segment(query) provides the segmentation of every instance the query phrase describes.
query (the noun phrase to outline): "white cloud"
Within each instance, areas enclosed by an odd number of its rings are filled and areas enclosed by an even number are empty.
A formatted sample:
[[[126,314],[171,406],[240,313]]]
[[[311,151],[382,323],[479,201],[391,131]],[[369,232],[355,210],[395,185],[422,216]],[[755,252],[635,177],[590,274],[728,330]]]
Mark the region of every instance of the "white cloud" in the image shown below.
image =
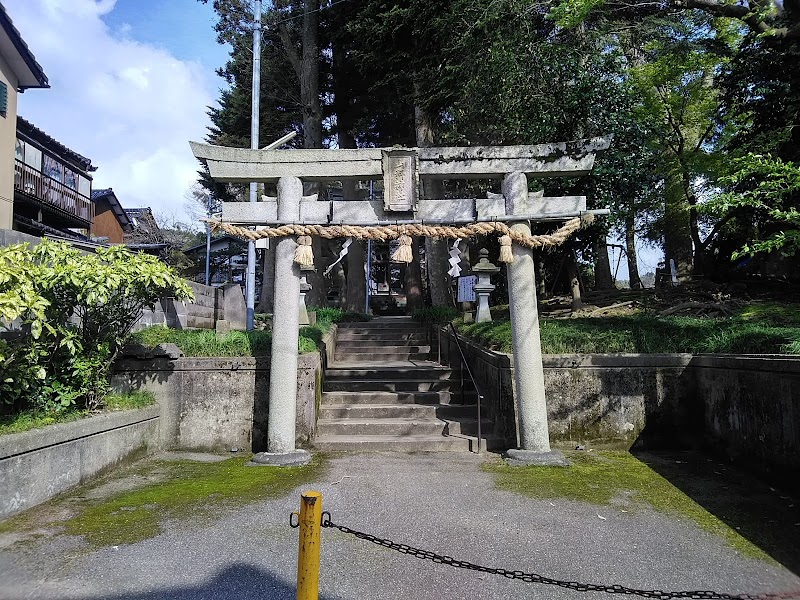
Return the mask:
[[[115,0],[3,0],[8,12],[50,80],[51,90],[30,90],[20,97],[19,113],[65,145],[91,159],[98,168],[94,180],[94,188],[113,187],[124,207],[150,206],[159,213],[183,216],[186,190],[195,181],[198,164],[189,150],[188,141],[203,139],[209,122],[206,112],[217,92],[212,73],[205,72],[199,63],[178,60],[165,49],[140,43],[130,38],[130,28],[111,32],[100,17],[114,9]]]

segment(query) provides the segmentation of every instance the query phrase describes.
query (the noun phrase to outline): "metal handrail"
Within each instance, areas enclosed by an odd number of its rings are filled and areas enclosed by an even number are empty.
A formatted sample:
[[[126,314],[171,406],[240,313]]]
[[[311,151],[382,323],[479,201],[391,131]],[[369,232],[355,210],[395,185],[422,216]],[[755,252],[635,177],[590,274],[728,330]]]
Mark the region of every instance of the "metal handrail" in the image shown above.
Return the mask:
[[[450,322],[449,325],[451,329],[461,357],[461,363],[462,367],[466,367],[469,376],[475,388],[477,396],[477,453],[481,453],[481,401],[483,397],[470,368],[466,360],[465,355],[461,346],[457,332],[452,322]],[[461,393],[463,402],[463,370],[462,372]]]

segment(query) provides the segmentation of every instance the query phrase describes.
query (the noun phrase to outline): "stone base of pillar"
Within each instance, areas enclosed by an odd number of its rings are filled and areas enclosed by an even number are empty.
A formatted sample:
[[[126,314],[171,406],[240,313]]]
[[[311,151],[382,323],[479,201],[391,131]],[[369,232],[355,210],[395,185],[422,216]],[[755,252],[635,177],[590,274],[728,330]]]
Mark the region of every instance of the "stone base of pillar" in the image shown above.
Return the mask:
[[[529,450],[511,449],[506,452],[504,456],[506,463],[510,466],[560,466],[567,467],[571,464],[561,451],[553,450],[546,452],[533,451]]]
[[[311,460],[312,456],[307,450],[293,450],[295,451],[284,453],[273,453],[263,452],[255,454],[246,466],[302,466],[307,465]]]

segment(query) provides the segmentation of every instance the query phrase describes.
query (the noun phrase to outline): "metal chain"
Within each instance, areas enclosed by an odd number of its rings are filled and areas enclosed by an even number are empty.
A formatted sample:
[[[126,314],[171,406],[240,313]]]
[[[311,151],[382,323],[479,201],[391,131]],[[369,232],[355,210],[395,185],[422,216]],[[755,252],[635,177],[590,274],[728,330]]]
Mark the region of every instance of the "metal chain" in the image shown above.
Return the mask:
[[[416,558],[463,569],[480,572],[533,583],[556,586],[582,592],[597,592],[632,595],[662,600],[679,599],[734,600],[763,600],[783,598],[800,598],[797,592],[786,594],[768,594],[752,595],[748,594],[734,595],[712,591],[687,591],[669,592],[657,590],[643,590],[625,587],[620,585],[607,585],[558,580],[534,573],[481,566],[467,561],[458,560],[451,557],[420,549],[404,544],[396,543],[391,540],[355,530],[345,526],[333,523],[329,513],[323,512],[321,524],[323,528],[333,528],[355,537]]]

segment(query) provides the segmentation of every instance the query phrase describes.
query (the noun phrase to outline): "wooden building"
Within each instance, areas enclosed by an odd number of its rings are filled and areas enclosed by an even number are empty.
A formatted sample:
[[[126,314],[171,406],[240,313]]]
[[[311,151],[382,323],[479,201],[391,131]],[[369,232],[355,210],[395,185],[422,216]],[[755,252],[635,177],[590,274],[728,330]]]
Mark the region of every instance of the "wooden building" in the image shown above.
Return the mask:
[[[91,237],[97,241],[103,241],[113,244],[120,244],[125,242],[125,235],[133,230],[133,225],[128,214],[121,205],[112,188],[91,191],[91,197],[95,213],[91,228]]]

